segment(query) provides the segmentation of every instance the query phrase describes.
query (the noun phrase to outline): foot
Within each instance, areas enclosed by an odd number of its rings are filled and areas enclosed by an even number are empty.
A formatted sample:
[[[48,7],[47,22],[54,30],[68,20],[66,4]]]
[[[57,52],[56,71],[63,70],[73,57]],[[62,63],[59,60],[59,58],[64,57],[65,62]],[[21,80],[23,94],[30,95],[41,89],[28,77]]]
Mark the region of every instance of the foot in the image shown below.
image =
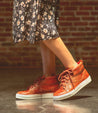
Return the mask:
[[[56,100],[61,100],[66,99],[73,96],[74,95],[81,89],[91,82],[91,78],[89,74],[85,68],[84,67],[83,62],[81,59],[78,63],[78,66],[74,69],[72,70],[68,69],[64,71],[60,74],[58,80],[59,78],[60,84],[59,89],[55,92],[53,97],[55,101]]]
[[[34,85],[31,85],[28,89],[24,91],[20,91],[16,93],[16,98],[19,99],[31,99],[46,98],[53,98],[53,94],[58,88],[59,84],[57,78],[57,76],[51,76],[47,77],[41,76],[43,77],[40,77],[37,81],[32,84]]]

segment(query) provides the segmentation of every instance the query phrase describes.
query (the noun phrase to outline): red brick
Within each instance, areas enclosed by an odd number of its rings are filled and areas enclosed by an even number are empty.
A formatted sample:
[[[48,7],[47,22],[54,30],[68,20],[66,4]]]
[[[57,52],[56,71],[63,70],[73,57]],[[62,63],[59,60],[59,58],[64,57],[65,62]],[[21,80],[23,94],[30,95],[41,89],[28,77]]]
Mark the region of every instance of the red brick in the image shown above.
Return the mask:
[[[82,20],[92,21],[96,20],[96,17],[92,17],[88,16],[90,17],[82,17]]]
[[[95,57],[82,57],[83,59],[89,61],[94,61],[92,62],[96,61]]]
[[[10,47],[9,50],[12,51],[17,51],[15,52],[19,51],[22,51],[22,48],[18,47]]]
[[[69,36],[71,34],[67,32],[62,32],[64,33],[60,33],[60,35],[66,37],[64,36]]]
[[[95,7],[95,10],[98,10],[98,7]]]
[[[3,16],[7,16],[5,17],[9,16],[8,17],[12,15],[12,13],[5,12],[4,14],[4,12],[0,12],[0,16],[2,17]]]
[[[78,9],[81,10],[86,10],[84,11],[89,10],[93,10],[93,7],[91,6],[82,6]]]
[[[90,55],[97,55],[98,57],[98,52],[90,52]]]
[[[11,36],[11,33],[0,33],[1,38],[3,36]]]
[[[3,47],[1,49],[0,47],[0,52],[8,51],[7,50],[7,48]]]
[[[86,51],[87,50],[88,52],[88,50],[92,51],[93,50],[97,50],[97,47],[84,47],[82,48]]]
[[[74,22],[72,21],[79,21],[80,19],[80,17],[67,17],[65,18],[63,19],[65,20]]]
[[[98,27],[96,27],[92,29],[95,31],[98,31]]]
[[[95,46],[98,46],[98,42],[92,42],[91,44]]]
[[[13,53],[12,52],[8,52],[2,51],[4,52],[0,52],[0,57],[4,56],[3,57],[13,56]]]
[[[70,31],[76,31],[78,29],[76,27],[72,27],[68,29],[70,29]]]
[[[90,15],[89,10],[88,12],[84,11],[86,12],[82,11],[78,11],[75,13],[79,16],[82,15],[83,17],[83,15],[87,16]]]
[[[75,33],[72,33],[72,36],[85,36],[87,34],[84,32],[79,32]]]
[[[61,12],[61,16],[74,16],[74,12],[67,12],[63,11],[65,12]]]
[[[92,15],[98,15],[98,12],[91,12]]]
[[[70,42],[69,43],[65,43],[67,47],[68,45],[70,47],[76,45],[74,43]]]
[[[90,45],[88,42],[78,42],[77,44],[77,41],[75,45],[77,46],[81,46],[82,47]]]
[[[77,1],[71,1],[71,5],[74,6],[78,6],[85,5],[85,2]]]
[[[4,21],[4,18],[0,18],[0,22]]]
[[[78,31],[91,31],[93,29],[90,27],[85,27],[85,28],[80,26],[79,28],[78,26]]]
[[[2,7],[6,7],[10,5],[10,3],[4,3],[0,2],[0,6]]]
[[[98,22],[90,22],[89,25],[94,26],[98,26]]]
[[[8,39],[6,38],[2,37],[4,38],[0,37],[0,42],[4,42]]]
[[[72,26],[72,23],[70,22],[60,22],[60,25],[63,26]]]
[[[88,1],[87,0],[86,5],[97,6],[98,5],[98,1],[97,0],[95,1]]]
[[[69,4],[69,2],[67,2],[61,1],[60,4],[62,6],[68,6]]]
[[[77,7],[71,7],[73,6],[69,7],[64,7],[64,10],[77,10]]]
[[[87,32],[87,35],[90,36],[98,36],[98,32]]]
[[[77,26],[87,26],[88,24],[88,22],[74,22],[74,25]]]
[[[21,61],[23,59],[20,57],[13,56],[15,57],[11,56],[13,57],[8,57],[8,60],[18,62],[16,61]]]

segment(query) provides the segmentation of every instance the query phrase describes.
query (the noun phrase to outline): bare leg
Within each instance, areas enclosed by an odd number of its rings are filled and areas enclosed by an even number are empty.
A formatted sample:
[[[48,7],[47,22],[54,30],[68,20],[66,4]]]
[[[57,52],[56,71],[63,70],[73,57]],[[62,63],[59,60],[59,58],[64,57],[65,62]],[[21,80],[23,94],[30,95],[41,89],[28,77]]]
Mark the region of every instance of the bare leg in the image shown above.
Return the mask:
[[[76,67],[77,65],[76,61],[74,60],[71,54],[68,50],[66,46],[64,44],[60,37],[59,37],[55,39],[47,40],[43,41],[44,44],[58,57],[61,61],[65,67],[65,68],[69,68],[72,69]]]
[[[42,58],[43,70],[43,75],[47,76],[51,76],[56,75],[55,68],[55,56],[53,52],[42,42],[40,44],[41,54]]]

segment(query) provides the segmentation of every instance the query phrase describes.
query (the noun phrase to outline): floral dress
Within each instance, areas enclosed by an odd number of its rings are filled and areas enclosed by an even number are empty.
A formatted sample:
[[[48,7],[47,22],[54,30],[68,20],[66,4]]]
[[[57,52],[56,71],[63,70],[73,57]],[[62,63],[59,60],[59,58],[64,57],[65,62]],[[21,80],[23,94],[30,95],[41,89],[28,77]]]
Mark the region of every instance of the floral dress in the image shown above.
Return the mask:
[[[13,9],[13,20],[12,24],[13,38],[15,43],[20,42],[26,40],[27,40],[31,43],[32,43],[36,42],[34,41],[47,40],[59,37],[58,29],[59,19],[59,15],[58,11],[59,7],[59,0],[14,0]]]

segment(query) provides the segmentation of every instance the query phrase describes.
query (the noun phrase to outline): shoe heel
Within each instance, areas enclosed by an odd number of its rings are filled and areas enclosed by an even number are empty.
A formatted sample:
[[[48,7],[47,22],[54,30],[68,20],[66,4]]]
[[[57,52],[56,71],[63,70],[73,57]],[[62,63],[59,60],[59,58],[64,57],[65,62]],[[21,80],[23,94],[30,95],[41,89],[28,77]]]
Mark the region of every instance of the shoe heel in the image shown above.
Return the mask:
[[[87,85],[92,81],[91,76],[90,78],[90,74],[89,77],[81,83],[79,84],[77,88],[75,88],[75,94]]]
[[[89,77],[84,81],[87,81],[87,84],[86,85],[90,83],[92,80],[90,74]]]

